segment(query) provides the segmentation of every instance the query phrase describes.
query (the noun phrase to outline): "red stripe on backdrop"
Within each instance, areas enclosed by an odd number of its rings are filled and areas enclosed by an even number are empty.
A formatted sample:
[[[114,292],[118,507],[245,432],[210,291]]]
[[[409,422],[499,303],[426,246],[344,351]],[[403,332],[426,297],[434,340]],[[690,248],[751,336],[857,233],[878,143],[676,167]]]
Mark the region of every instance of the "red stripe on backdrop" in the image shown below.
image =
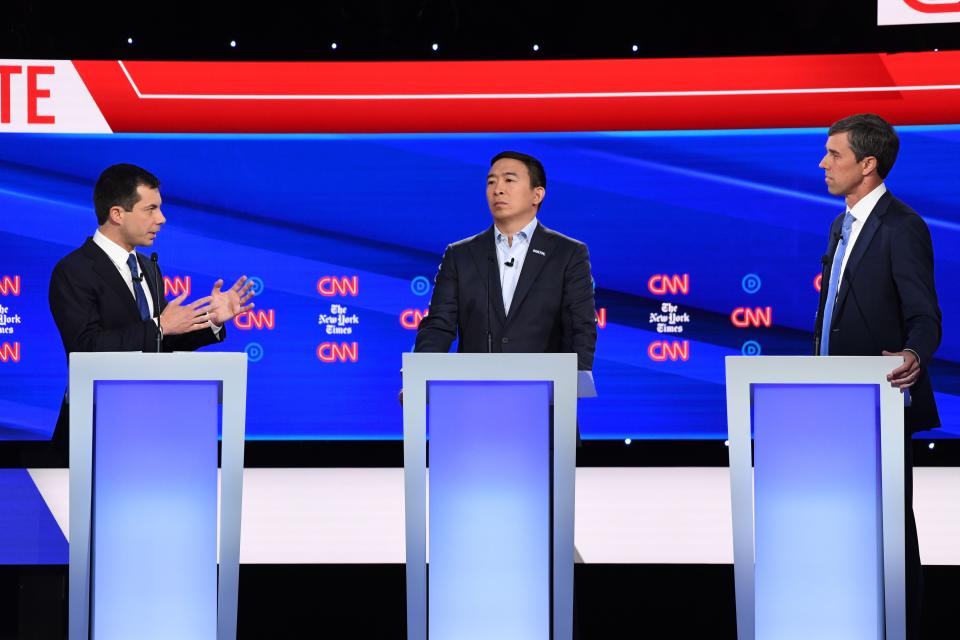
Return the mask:
[[[498,132],[697,129],[825,126],[842,115],[874,110],[897,124],[960,123],[960,52],[925,53],[654,60],[316,63],[75,61],[75,66],[114,132],[304,133],[309,132]],[[555,95],[641,93],[642,95]],[[683,95],[648,95],[679,91]]]

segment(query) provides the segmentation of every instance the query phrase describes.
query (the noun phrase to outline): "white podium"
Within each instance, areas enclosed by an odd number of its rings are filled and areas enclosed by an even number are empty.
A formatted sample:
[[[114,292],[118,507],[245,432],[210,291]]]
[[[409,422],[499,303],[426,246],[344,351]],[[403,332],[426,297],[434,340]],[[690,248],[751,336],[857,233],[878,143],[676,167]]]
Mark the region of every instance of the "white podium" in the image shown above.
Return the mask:
[[[403,358],[407,613],[408,639],[453,638],[460,640],[532,640],[571,637],[574,557],[574,490],[576,454],[577,360],[576,354],[466,354],[404,353]],[[427,437],[429,431],[429,497],[427,490]]]
[[[244,353],[71,353],[69,371],[70,423],[70,568],[69,619],[71,640],[235,639],[236,635],[247,359]],[[218,426],[222,423],[222,472],[218,488]]]
[[[738,639],[897,640],[905,638],[904,543],[904,396],[887,382],[886,375],[903,362],[897,357],[726,357],[727,410],[732,498]]]

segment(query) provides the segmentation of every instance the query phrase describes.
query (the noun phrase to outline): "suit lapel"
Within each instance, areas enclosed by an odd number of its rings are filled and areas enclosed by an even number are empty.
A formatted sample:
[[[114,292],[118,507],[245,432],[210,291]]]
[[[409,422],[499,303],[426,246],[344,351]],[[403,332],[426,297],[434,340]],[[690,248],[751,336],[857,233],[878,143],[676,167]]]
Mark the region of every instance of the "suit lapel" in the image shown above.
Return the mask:
[[[124,303],[125,308],[138,319],[141,317],[136,301],[116,267],[103,250],[98,247],[92,240],[88,239],[84,246],[85,251],[93,262],[93,269]]]
[[[501,323],[505,322],[506,315],[503,302],[503,296],[500,281],[494,237],[494,228],[492,224],[489,229],[475,238],[470,244],[470,250],[485,290],[489,287],[487,294],[490,304]]]
[[[511,303],[508,319],[516,316],[518,310],[551,254],[553,247],[553,238],[547,233],[547,229],[539,222],[533,233]]]
[[[841,315],[839,312],[843,307],[850,288],[850,282],[856,275],[859,266],[881,224],[890,202],[890,195],[888,191],[880,199],[867,219],[853,247],[844,270],[841,285],[837,295],[836,311],[833,316],[833,325]]]

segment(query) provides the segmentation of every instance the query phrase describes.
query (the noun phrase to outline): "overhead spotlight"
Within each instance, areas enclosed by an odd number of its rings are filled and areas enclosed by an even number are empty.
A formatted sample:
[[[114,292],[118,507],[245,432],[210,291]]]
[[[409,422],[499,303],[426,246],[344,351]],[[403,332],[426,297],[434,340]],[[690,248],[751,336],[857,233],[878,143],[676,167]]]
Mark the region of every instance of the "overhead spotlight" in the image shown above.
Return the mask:
[[[236,48],[237,44],[238,43],[234,40],[231,40],[229,44],[231,48]]]
[[[338,44],[336,42],[332,42],[334,43],[331,43],[331,48],[332,50],[336,50],[338,48]]]
[[[431,45],[431,49],[435,52],[438,51],[439,47],[439,45],[438,43],[434,43]]]
[[[632,439],[630,438],[626,438],[624,441],[625,445],[629,445],[632,443]]]
[[[725,440],[724,443],[725,447],[729,447],[730,443],[730,441],[729,440]]]
[[[928,448],[932,450],[933,449],[935,448],[935,444],[934,442],[930,442],[928,445]]]
[[[634,44],[631,48],[632,52],[636,53],[639,49],[638,45]]]
[[[130,45],[131,45],[135,42],[134,41],[132,37],[128,37],[127,39],[127,43]]]
[[[540,48],[538,44],[534,44],[531,49],[535,52],[539,51]]]

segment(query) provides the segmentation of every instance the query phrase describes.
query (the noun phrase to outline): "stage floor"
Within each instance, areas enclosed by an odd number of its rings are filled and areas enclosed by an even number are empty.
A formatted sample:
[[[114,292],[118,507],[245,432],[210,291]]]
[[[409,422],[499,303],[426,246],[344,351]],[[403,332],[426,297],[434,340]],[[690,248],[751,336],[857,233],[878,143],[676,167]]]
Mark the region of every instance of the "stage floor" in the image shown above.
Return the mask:
[[[405,561],[404,544],[403,470],[399,468],[333,469],[303,468],[245,468],[241,544],[241,564],[401,564]],[[732,564],[732,552],[729,473],[725,467],[615,468],[582,467],[577,469],[575,544],[585,564]],[[915,472],[915,506],[923,564],[960,566],[960,467],[916,467]],[[28,472],[65,537],[69,538],[68,473],[66,469],[33,469]]]

